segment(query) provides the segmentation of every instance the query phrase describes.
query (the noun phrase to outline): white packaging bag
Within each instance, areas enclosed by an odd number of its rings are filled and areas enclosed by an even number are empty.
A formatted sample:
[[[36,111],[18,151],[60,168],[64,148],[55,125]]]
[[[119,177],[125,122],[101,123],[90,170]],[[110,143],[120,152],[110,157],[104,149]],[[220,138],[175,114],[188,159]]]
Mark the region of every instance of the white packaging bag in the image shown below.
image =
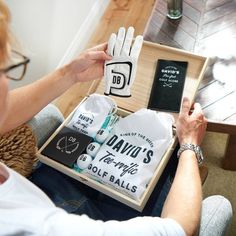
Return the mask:
[[[173,136],[172,130],[173,118],[170,114],[158,113],[154,111],[146,109],[142,109],[122,119],[114,125],[114,127],[109,136],[101,147],[95,158],[89,166],[83,172],[99,181],[123,192],[135,199],[140,199],[146,188],[152,176],[169,145],[172,140]]]
[[[103,95],[95,94],[91,94],[83,103],[79,105],[68,124],[66,126],[91,137],[95,137],[98,131],[102,126],[108,115],[112,115],[117,110],[117,106],[114,100],[109,97]]]

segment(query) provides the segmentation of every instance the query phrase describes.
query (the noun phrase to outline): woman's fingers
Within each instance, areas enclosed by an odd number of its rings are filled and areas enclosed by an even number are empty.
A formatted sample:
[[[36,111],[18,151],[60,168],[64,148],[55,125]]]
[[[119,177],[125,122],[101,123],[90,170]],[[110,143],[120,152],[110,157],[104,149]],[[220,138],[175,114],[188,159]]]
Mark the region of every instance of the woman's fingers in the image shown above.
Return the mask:
[[[103,51],[89,51],[88,54],[89,59],[94,60],[110,60],[113,58],[107,54]]]
[[[191,107],[190,100],[186,97],[184,97],[182,102],[182,106],[180,112],[181,115],[186,115],[184,116],[189,115],[189,112]]]

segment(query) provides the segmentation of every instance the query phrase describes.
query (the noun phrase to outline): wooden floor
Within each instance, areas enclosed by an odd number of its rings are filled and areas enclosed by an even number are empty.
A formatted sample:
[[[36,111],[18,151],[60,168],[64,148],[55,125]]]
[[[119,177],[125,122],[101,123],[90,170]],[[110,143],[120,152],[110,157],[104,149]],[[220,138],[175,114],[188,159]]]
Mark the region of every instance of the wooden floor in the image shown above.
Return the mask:
[[[97,27],[89,42],[88,43],[87,48],[100,43],[107,41],[109,37],[112,32],[116,32],[122,26],[127,27],[132,25],[135,29],[135,35],[143,34],[146,25],[151,13],[154,6],[155,0],[111,0],[103,16],[99,22]],[[88,94],[91,83],[79,83],[65,93],[55,101],[55,103],[63,113],[66,118],[69,114],[80,101]],[[94,92],[96,89],[96,83],[92,91],[89,92]],[[99,81],[97,81],[98,86]]]

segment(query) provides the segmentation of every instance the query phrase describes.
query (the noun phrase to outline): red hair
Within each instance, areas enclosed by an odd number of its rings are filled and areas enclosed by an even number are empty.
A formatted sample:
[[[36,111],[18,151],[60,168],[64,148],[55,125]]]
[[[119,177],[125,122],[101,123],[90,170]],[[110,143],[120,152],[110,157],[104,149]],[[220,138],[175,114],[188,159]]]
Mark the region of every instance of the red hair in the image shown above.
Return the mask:
[[[9,28],[10,19],[11,19],[10,13],[8,8],[3,0],[0,0],[0,66],[1,66],[6,63],[7,60],[9,56],[9,49],[11,38],[11,36]]]

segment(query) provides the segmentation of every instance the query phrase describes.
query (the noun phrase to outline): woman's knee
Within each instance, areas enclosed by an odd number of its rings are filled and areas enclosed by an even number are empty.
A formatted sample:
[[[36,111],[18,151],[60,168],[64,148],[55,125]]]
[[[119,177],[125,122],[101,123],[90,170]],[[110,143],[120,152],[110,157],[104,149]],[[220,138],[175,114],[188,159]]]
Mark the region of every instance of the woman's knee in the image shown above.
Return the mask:
[[[230,201],[224,197],[219,195],[215,195],[207,198],[203,201],[202,206],[202,211],[200,227],[199,235],[202,236],[209,236],[213,235],[216,236],[225,235],[229,227],[233,214],[232,207]]]
[[[53,104],[49,104],[44,108],[29,121],[28,123],[32,130],[37,140],[37,145],[40,147],[63,121],[64,121],[64,118],[62,114],[58,108],[54,105]]]

